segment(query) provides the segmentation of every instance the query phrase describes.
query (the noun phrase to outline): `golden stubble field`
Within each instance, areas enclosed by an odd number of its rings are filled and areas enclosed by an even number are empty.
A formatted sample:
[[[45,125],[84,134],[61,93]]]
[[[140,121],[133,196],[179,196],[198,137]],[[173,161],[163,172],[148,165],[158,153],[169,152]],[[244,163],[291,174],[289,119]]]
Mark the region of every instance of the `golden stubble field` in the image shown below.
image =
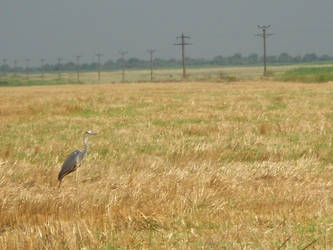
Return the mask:
[[[181,249],[302,249],[306,248],[333,249],[333,85],[268,82],[129,84],[110,84],[0,88],[0,249]],[[89,151],[79,171],[66,177],[61,188],[57,189],[57,174],[65,157],[74,150],[83,147],[83,133],[90,128],[99,135],[89,138]]]

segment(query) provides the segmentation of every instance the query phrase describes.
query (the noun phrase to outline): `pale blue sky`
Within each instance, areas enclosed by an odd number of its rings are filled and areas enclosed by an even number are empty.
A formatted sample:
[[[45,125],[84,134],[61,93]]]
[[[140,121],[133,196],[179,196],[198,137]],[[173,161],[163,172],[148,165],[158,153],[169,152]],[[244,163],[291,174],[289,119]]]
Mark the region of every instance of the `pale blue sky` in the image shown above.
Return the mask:
[[[231,55],[237,52],[247,55],[253,53],[262,54],[262,41],[253,35],[258,32],[256,24],[270,24],[275,35],[269,39],[268,46],[269,54],[277,55],[284,51],[294,55],[309,53],[326,54],[333,55],[333,0],[228,0],[162,0],[56,0],[0,0],[0,59],[5,58],[23,60],[30,57],[33,64],[39,65],[40,58],[44,57],[51,63],[55,63],[57,57],[64,57],[65,61],[74,60],[75,55],[79,54],[83,56],[82,61],[92,62],[96,60],[95,53],[100,52],[105,55],[103,60],[119,58],[119,51],[128,50],[128,57],[148,58],[147,49],[156,48],[156,57],[171,58],[179,58],[179,48],[173,45],[176,41],[176,36],[183,32],[191,36],[192,46],[188,47],[187,56],[212,58],[217,55]]]

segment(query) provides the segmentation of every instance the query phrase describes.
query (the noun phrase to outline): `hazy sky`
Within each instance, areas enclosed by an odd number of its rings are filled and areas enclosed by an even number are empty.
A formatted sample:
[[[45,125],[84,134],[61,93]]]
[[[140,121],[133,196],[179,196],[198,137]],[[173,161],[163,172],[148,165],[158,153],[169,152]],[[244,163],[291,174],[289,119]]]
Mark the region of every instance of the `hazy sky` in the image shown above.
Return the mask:
[[[0,59],[9,58],[9,63],[16,59],[22,62],[26,58],[30,58],[33,64],[39,64],[41,57],[45,57],[49,63],[55,63],[57,57],[64,57],[65,61],[74,61],[76,55],[82,55],[82,61],[92,62],[97,60],[95,54],[99,52],[104,54],[103,61],[109,59],[116,60],[119,56],[119,51],[124,50],[128,51],[128,57],[148,58],[147,49],[156,48],[156,57],[169,58],[180,58],[179,48],[173,45],[176,41],[176,36],[183,32],[191,36],[191,41],[194,45],[188,47],[187,56],[196,58],[200,57],[211,58],[217,55],[231,55],[237,52],[247,55],[254,52],[262,55],[262,39],[253,35],[259,31],[256,24],[271,24],[271,32],[276,34],[268,40],[268,54],[277,55],[284,51],[293,55],[304,54],[310,52],[333,55],[333,0],[190,0],[47,0],[0,0]]]

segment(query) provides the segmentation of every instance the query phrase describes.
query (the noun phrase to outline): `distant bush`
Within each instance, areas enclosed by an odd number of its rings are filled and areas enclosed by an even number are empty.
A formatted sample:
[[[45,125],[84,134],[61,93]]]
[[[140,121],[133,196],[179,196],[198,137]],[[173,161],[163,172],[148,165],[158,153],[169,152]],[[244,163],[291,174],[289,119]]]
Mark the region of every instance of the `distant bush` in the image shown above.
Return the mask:
[[[237,77],[233,75],[229,75],[224,73],[220,73],[219,76],[219,80],[225,82],[233,82],[237,81]]]
[[[10,86],[9,82],[4,80],[1,80],[0,82],[0,86]]]
[[[320,82],[318,83],[324,82],[333,81],[333,67],[312,67],[308,68],[301,68],[290,70],[286,72],[281,75],[276,77],[277,80],[286,81],[308,82]]]

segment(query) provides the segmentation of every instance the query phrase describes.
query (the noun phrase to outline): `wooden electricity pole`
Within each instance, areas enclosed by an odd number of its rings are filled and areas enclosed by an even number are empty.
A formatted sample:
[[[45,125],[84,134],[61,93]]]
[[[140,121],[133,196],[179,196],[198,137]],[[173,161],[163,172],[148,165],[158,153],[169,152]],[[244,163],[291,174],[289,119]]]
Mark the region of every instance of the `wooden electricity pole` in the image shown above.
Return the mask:
[[[149,53],[150,53],[150,59],[151,73],[151,81],[153,81],[153,55],[156,50],[155,49],[151,49],[146,51]]]
[[[61,80],[61,70],[62,62],[63,58],[61,57],[59,57],[58,60],[58,79]]]
[[[191,43],[186,42],[186,39],[190,39],[190,37],[189,36],[185,36],[183,32],[180,37],[179,35],[177,38],[177,39],[181,39],[182,40],[178,43],[177,43],[173,45],[182,46],[182,55],[183,71],[183,78],[186,79],[186,63],[185,46],[187,45],[191,45]]]
[[[30,69],[30,59],[26,59],[26,76],[29,81],[29,75],[30,71],[29,73]]]
[[[45,60],[43,57],[41,60],[41,79],[44,80],[44,72],[45,68],[44,70],[45,63],[44,65],[45,62]]]
[[[104,55],[100,53],[97,53],[96,55],[98,58],[98,78],[99,82],[101,79],[101,57]]]
[[[77,80],[79,83],[80,79],[80,57],[82,57],[78,55],[77,57],[76,55],[76,60],[77,74]]]
[[[3,59],[3,70],[2,74],[3,72],[3,76],[6,76],[7,72],[6,73],[7,61],[9,59],[4,58],[6,59]]]
[[[125,55],[129,53],[126,51],[121,51],[120,53],[122,61],[122,82],[126,81],[125,80],[125,66],[126,68],[125,61]]]
[[[14,63],[14,77],[18,76],[17,75],[17,64],[18,62],[15,58]]]
[[[268,29],[272,26],[268,25],[269,26],[262,25],[258,25],[257,27],[262,30],[262,34],[256,34],[256,36],[259,36],[263,38],[263,42],[264,56],[264,76],[268,75],[267,74],[267,51],[266,38],[273,35],[274,34],[271,34],[267,33],[267,29]]]

